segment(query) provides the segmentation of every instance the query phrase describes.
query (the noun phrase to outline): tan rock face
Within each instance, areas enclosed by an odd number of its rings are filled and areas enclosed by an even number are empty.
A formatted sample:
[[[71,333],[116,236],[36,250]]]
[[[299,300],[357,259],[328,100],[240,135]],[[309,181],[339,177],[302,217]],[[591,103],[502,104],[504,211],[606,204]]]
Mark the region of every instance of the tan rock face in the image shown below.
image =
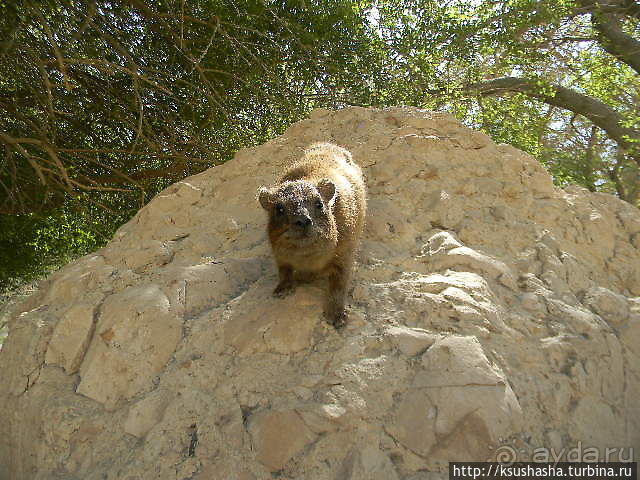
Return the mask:
[[[290,459],[302,451],[304,447],[314,440],[315,436],[295,411],[274,411],[270,410],[258,413],[252,417],[248,429],[251,434],[256,455],[256,460],[273,472],[281,470]]]
[[[63,366],[67,373],[74,373],[78,371],[83,360],[94,332],[94,315],[95,305],[88,303],[81,303],[70,307],[58,323],[49,343],[45,359],[47,364]]]
[[[0,358],[0,430],[7,441],[0,442],[0,480],[209,479],[290,479],[409,480],[444,478],[449,460],[489,460],[508,446],[526,461],[546,448],[548,456],[576,450],[616,448],[620,458],[638,460],[640,436],[640,212],[611,196],[576,188],[556,189],[546,171],[526,154],[463,127],[449,115],[406,109],[373,110],[350,108],[334,112],[318,111],[266,145],[238,152],[234,160],[170,186],[123,226],[105,248],[78,260],[51,276],[15,313]],[[301,286],[285,300],[270,297],[277,277],[266,236],[264,214],[254,198],[258,185],[268,184],[312,142],[329,140],[349,149],[366,174],[370,197],[367,225],[350,294],[349,324],[339,333],[322,320],[323,280]]]
[[[151,389],[154,376],[160,372],[174,352],[181,335],[181,323],[177,317],[170,309],[168,298],[156,285],[130,287],[107,298],[103,304],[93,341],[84,359],[80,372],[81,380],[76,391],[103,404],[108,408],[112,408],[123,398],[130,399],[142,391]]]

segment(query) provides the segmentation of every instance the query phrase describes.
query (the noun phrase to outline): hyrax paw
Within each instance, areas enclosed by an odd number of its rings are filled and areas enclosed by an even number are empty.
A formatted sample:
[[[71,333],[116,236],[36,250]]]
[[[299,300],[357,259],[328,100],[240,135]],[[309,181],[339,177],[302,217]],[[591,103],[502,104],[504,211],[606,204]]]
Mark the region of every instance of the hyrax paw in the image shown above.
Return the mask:
[[[274,290],[272,296],[278,298],[283,298],[287,296],[292,293],[294,289],[294,285],[290,283],[280,283]]]
[[[325,316],[329,324],[333,325],[336,330],[340,329],[346,325],[347,315],[344,309],[334,310],[325,312]]]

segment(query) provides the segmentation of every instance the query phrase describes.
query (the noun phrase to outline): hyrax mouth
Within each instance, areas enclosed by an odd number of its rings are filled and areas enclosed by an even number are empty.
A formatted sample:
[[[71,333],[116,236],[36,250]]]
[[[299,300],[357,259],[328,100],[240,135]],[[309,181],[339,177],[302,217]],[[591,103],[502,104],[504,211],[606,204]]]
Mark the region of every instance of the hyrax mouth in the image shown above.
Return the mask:
[[[317,242],[318,241],[318,237],[317,233],[312,230],[297,230],[291,229],[287,232],[287,236],[290,241],[295,244],[307,246]]]

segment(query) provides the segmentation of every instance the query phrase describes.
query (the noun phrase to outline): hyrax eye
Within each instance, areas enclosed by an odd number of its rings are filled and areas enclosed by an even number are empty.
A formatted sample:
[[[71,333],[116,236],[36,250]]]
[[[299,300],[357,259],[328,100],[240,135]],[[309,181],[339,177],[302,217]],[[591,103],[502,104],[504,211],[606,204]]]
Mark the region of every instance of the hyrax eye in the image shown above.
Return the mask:
[[[281,215],[283,215],[285,211],[284,208],[285,207],[281,204],[276,204],[275,209],[276,214]]]
[[[323,208],[323,204],[321,200],[319,199],[317,199],[315,205],[317,209],[322,210]]]

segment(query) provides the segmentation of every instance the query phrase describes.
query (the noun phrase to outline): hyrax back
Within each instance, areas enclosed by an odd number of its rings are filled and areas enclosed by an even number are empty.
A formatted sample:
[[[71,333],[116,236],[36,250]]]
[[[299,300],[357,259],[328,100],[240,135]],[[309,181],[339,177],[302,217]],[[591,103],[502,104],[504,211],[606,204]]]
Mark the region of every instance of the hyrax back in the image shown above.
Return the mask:
[[[310,146],[299,161],[293,164],[285,173],[278,184],[271,188],[261,187],[258,192],[259,201],[269,215],[268,234],[279,271],[279,282],[273,295],[284,295],[294,288],[293,276],[294,270],[305,276],[327,274],[329,282],[329,293],[325,307],[325,316],[338,328],[344,321],[344,303],[355,254],[364,225],[366,210],[366,190],[361,170],[352,160],[351,155],[346,149],[327,143],[318,143]]]

